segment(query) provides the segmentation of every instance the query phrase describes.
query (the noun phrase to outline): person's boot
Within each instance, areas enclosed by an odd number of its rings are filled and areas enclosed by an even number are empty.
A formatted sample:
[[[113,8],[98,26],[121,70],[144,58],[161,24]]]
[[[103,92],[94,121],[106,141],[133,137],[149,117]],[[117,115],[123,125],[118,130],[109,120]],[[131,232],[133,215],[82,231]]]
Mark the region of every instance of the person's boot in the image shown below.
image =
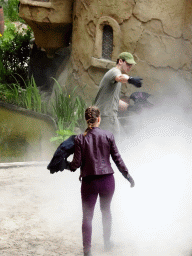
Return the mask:
[[[104,249],[105,251],[109,251],[114,247],[114,243],[109,240],[110,241],[104,241]]]

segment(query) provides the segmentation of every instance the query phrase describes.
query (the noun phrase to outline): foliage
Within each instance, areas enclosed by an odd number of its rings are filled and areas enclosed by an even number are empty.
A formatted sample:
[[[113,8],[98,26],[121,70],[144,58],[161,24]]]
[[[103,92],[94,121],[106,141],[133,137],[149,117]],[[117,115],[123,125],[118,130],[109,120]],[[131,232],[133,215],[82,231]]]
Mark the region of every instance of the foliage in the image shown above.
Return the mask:
[[[58,124],[62,122],[63,128],[63,130],[68,129],[72,130],[73,131],[76,126],[80,127],[84,126],[84,113],[86,106],[85,102],[84,101],[81,97],[76,95],[75,93],[77,86],[70,94],[67,89],[68,88],[63,88],[66,90],[62,90],[62,89],[58,82],[55,79],[57,87],[57,90],[54,91],[55,93],[54,101],[52,102],[53,110],[53,114],[55,115],[57,123]]]
[[[58,134],[49,141],[54,142],[58,145],[72,135],[76,133],[75,130],[77,127],[84,130],[85,128],[84,112],[86,107],[85,101],[79,96],[75,95],[76,88],[69,94],[66,89],[63,91],[61,87],[55,79],[57,86],[58,90],[55,90],[55,96],[52,102],[52,109],[53,111],[52,116],[56,121],[58,129],[55,133]],[[33,77],[29,80],[27,82],[23,81],[24,87],[21,87],[18,80],[15,78],[16,82],[10,85],[0,84],[0,100],[8,103],[15,104],[18,106],[38,112],[47,114],[47,101],[43,100],[42,95],[36,85],[34,78]]]
[[[19,0],[1,0],[0,6],[1,5],[3,8],[5,21],[6,20],[8,19],[13,22],[14,21],[22,21],[22,20],[19,16],[18,14]]]
[[[61,119],[58,124],[58,130],[56,132],[57,136],[51,138],[50,141],[52,142],[56,142],[56,145],[58,145],[63,142],[63,141],[67,139],[72,135],[74,135],[74,131],[72,131],[69,129],[63,130],[63,122]]]
[[[30,41],[32,34],[32,30],[27,27],[25,28],[21,27],[16,29],[15,24],[11,23],[10,21],[6,22],[6,28],[4,33],[2,37],[0,37],[0,83],[6,83],[10,84],[14,82],[14,80],[13,76],[18,76],[19,80],[21,76],[25,81],[27,79],[28,73],[28,64],[30,52]],[[20,84],[22,85],[22,80],[20,80]]]
[[[71,92],[69,93],[66,87],[63,91],[62,89],[58,82],[54,79],[56,83],[57,87],[58,88],[54,91],[55,93],[54,101],[52,101],[53,113],[56,119],[57,127],[58,125],[58,130],[56,131],[57,135],[56,137],[51,138],[51,141],[56,141],[58,145],[59,144],[73,134],[75,134],[75,127],[79,127],[80,129],[84,128],[85,124],[84,117],[84,112],[86,107],[86,103],[85,102],[81,97],[76,95],[75,92],[76,92],[76,88]]]
[[[41,113],[46,113],[46,104],[42,100],[40,92],[37,86],[33,77],[31,77],[31,79],[26,81],[28,82],[23,81],[24,87],[24,88],[20,86],[19,82],[16,79],[16,83],[14,83],[10,85],[6,85],[0,84],[0,100],[10,103],[16,104],[18,106]]]
[[[6,102],[15,104],[21,107],[43,113],[47,113],[47,108],[37,87],[33,77],[28,81],[28,66],[30,51],[30,41],[32,37],[32,32],[31,28],[24,24],[23,21],[18,14],[19,0],[1,0],[1,6],[3,7],[5,20],[5,30],[3,36],[0,36],[0,99]],[[57,136],[51,139],[51,141],[58,143],[62,142],[70,136],[75,133],[75,127],[84,127],[84,113],[86,106],[84,100],[80,97],[75,95],[76,87],[70,94],[66,89],[63,91],[61,87],[55,79],[54,79],[57,85],[57,90],[55,90],[55,98],[52,103],[53,111],[53,116],[56,120],[58,128],[56,132]],[[18,27],[19,23],[22,26]]]

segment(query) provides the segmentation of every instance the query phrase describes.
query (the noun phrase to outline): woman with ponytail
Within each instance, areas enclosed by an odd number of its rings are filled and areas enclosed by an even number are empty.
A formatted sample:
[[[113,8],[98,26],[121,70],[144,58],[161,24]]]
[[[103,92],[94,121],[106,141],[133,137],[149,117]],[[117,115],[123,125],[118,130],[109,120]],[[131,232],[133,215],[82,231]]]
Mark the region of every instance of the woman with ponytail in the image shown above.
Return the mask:
[[[113,134],[111,132],[100,129],[99,126],[101,121],[100,112],[98,108],[94,106],[90,106],[85,111],[85,119],[87,123],[87,128],[84,133],[76,136],[75,141],[75,150],[72,162],[68,162],[69,170],[74,171],[80,167],[82,184],[81,185],[81,192],[83,215],[82,228],[83,246],[84,256],[91,256],[92,220],[95,206],[98,196],[100,197],[100,207],[102,215],[104,246],[105,250],[110,250],[112,246],[110,239],[111,235],[111,225],[112,221],[110,208],[111,202],[115,188],[115,183],[113,174],[114,172],[111,166],[110,159],[110,154],[121,174],[131,183],[131,187],[134,187],[134,181],[129,173],[127,168],[121,157],[117,148]]]

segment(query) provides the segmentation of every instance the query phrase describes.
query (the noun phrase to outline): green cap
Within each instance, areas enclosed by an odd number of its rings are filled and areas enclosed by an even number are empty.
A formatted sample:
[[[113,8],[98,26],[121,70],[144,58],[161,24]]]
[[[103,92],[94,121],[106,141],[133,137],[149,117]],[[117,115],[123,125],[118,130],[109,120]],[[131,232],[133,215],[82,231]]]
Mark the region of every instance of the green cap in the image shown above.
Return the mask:
[[[132,64],[135,65],[136,63],[132,54],[128,52],[123,52],[118,56],[118,60],[119,59],[125,60],[128,64]]]

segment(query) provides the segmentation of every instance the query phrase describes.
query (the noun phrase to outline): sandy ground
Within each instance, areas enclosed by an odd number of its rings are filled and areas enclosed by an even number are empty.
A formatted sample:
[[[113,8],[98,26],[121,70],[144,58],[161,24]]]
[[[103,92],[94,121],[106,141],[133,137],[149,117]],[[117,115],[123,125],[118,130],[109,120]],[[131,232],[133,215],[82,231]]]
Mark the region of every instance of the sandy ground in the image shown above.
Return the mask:
[[[0,229],[0,255],[6,256],[31,255],[45,255],[49,256],[64,255],[83,255],[82,248],[81,225],[81,218],[80,183],[78,180],[78,174],[72,174],[68,172],[60,172],[53,175],[49,173],[45,166],[35,167],[29,166],[25,167],[0,169],[0,182],[1,186],[0,195],[1,200],[0,215],[1,224]],[[94,255],[133,255],[125,253],[125,246],[131,246],[119,243],[117,243],[111,253],[103,252],[102,232],[99,231],[93,238],[93,251]],[[97,217],[100,218],[96,213],[94,228],[95,231],[101,225],[97,223]]]
[[[51,199],[51,190],[48,189],[51,181],[48,176],[49,174],[45,167],[21,167],[23,168],[0,169],[1,185],[1,190],[0,194],[1,200],[1,219],[0,236],[1,238],[0,243],[1,255],[77,255],[81,255],[81,247],[80,228],[79,223],[68,223],[68,225],[63,225],[60,230],[49,226],[48,220],[43,215],[41,211],[43,206],[48,211],[50,210],[45,206]],[[47,195],[43,193],[47,191]]]
[[[96,205],[93,221],[92,252],[94,256],[192,256],[192,248],[191,244],[192,234],[192,190],[191,161],[183,158],[180,151],[181,157],[173,158],[166,156],[159,161],[144,163],[142,159],[129,164],[137,184],[134,188],[130,188],[129,184],[118,171],[115,171],[115,178],[116,188],[112,204],[113,228],[112,240],[116,243],[113,250],[107,253],[103,249],[101,214],[98,201]],[[67,171],[50,174],[45,165],[41,166],[32,166],[4,168],[0,164],[0,256],[26,256],[31,255],[36,256],[83,255],[81,228],[82,215],[80,191],[79,170],[74,173]],[[171,161],[175,167],[168,170],[164,168]]]

